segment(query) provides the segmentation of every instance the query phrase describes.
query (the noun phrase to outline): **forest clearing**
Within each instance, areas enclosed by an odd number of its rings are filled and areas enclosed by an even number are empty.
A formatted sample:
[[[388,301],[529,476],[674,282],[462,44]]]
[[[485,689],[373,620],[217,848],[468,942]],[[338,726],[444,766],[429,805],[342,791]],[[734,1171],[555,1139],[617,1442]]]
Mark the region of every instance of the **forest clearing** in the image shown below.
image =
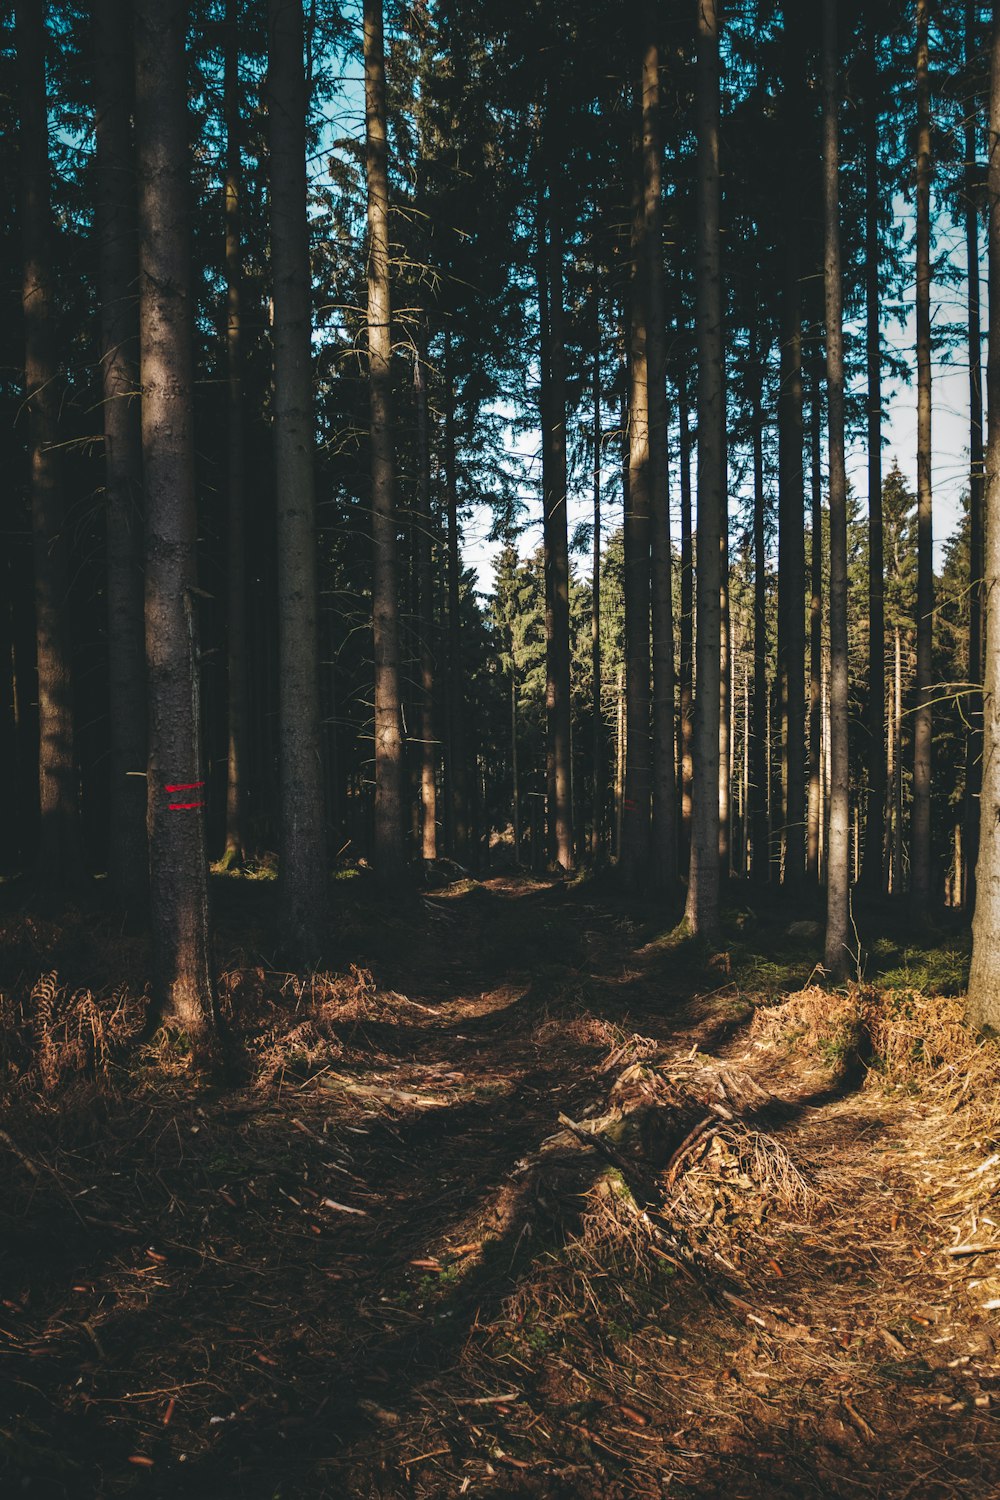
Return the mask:
[[[18,1111],[5,1125],[2,1192],[4,1403],[0,1448],[7,1491],[37,1495],[414,1496],[989,1495],[1000,1485],[1000,1361],[997,1349],[1000,1052],[969,1037],[956,999],[968,943],[946,931],[926,950],[881,940],[875,983],[835,996],[810,986],[810,915],[727,911],[727,946],[714,953],[636,918],[601,885],[501,877],[442,890],[390,914],[344,887],[342,936],[357,967],[304,980],[245,962],[236,946],[265,915],[274,884],[219,881],[220,992],[242,1055],[242,1080],[224,1087],[194,1080],[164,1042],[136,1051],[137,996],[119,976],[143,974],[142,947],[89,920],[4,919],[3,991],[21,999],[20,1031],[4,1020]],[[37,1019],[48,964],[58,964],[44,1027]]]

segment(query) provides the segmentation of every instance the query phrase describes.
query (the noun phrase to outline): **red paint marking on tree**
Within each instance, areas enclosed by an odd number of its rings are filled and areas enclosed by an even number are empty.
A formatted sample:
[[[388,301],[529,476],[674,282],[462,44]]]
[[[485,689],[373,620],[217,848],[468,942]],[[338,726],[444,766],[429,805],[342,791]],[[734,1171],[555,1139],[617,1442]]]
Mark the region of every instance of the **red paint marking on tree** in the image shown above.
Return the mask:
[[[165,784],[164,789],[167,793],[171,793],[201,789],[205,784],[204,780],[186,783]]]
[[[188,810],[200,808],[205,806],[204,801],[191,801],[193,802],[175,803],[168,804],[168,810]]]

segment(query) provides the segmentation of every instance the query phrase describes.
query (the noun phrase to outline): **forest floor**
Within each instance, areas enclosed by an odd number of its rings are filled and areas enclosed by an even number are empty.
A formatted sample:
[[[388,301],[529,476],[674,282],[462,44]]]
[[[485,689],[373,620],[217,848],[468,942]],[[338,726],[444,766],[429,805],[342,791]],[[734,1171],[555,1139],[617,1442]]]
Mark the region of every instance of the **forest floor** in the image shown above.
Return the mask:
[[[129,1041],[141,1023],[143,947],[90,913],[0,917],[0,1066],[8,1073],[0,1143],[0,1494],[36,1497],[160,1496],[276,1497],[991,1496],[1000,1488],[1000,1050],[965,1035],[953,993],[961,982],[961,938],[921,950],[884,938],[869,962],[879,979],[832,997],[811,983],[817,936],[790,911],[731,907],[726,946],[713,954],[634,917],[602,885],[499,878],[428,893],[388,912],[345,881],[332,975],[302,982],[267,963],[268,883],[220,878],[216,900],[224,1007],[246,1062],[238,1083],[198,1082],[178,1045]]]

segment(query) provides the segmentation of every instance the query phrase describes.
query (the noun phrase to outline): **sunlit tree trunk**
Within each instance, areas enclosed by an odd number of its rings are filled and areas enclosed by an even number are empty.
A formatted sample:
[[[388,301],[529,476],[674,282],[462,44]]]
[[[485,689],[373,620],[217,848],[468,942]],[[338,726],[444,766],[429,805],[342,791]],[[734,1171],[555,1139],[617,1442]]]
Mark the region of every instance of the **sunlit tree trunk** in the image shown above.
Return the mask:
[[[101,0],[94,8],[96,183],[107,536],[110,765],[109,876],[116,901],[125,908],[142,907],[147,894],[148,856],[145,821],[146,713],[143,652],[142,483],[138,389],[137,246],[135,168],[131,121],[134,89],[130,7],[124,0]]]
[[[882,412],[879,213],[881,196],[878,167],[878,122],[880,99],[876,33],[870,23],[865,30],[868,59],[868,82],[864,110],[865,156],[865,289],[866,320],[869,574],[868,675],[868,799],[861,883],[869,892],[879,889],[882,877],[886,784],[884,565],[882,501]]]
[[[225,848],[222,862],[227,866],[241,866],[245,856],[246,775],[248,726],[248,640],[246,598],[245,514],[245,428],[243,408],[243,347],[241,211],[242,175],[241,171],[238,0],[226,0],[224,74],[224,113],[226,132],[224,195],[226,291],[227,464],[227,783]]]
[[[768,825],[768,724],[766,553],[762,386],[766,355],[757,343],[758,331],[754,330],[754,346],[751,357],[753,388],[752,432],[754,504],[753,515],[754,578],[753,703],[752,741],[753,745],[749,822],[752,853],[751,873],[757,882],[766,883],[770,877],[770,859]]]
[[[600,366],[600,306],[596,283],[594,293],[595,333],[592,370],[593,444],[593,470],[592,604],[591,617],[592,688],[592,755],[593,767],[591,855],[594,860],[600,859],[603,854],[605,789],[604,731],[602,709],[602,658],[600,632],[601,618],[602,480],[602,400]]]
[[[136,0],[136,128],[139,187],[140,374],[142,397],[142,439],[145,491],[145,628],[149,713],[147,782],[154,1001],[157,1017],[181,1028],[199,1048],[211,1047],[216,1028],[214,995],[209,970],[207,871],[204,830],[204,778],[200,746],[199,675],[196,605],[196,519],[192,382],[193,301],[190,282],[189,165],[184,44],[186,7],[182,0]]]
[[[1000,2],[993,0],[988,136],[987,142],[989,225],[989,329],[987,389],[989,419],[986,457],[984,591],[986,606],[985,633],[985,676],[983,709],[984,753],[980,804],[981,816],[977,876],[977,896],[973,927],[973,948],[966,1011],[970,1025],[1000,1030],[1000,840],[997,829],[1000,824]]]
[[[911,902],[916,914],[924,913],[931,901],[932,650],[934,596],[931,455],[930,208],[931,156],[930,86],[928,56],[928,0],[917,0],[916,17],[917,132],[916,153],[916,345],[917,367],[917,567],[916,676],[917,704],[913,719],[914,752],[911,853]]]
[[[377,877],[389,888],[401,879],[405,866],[403,818],[403,742],[400,697],[400,650],[395,456],[391,408],[391,345],[392,326],[390,276],[388,162],[382,0],[364,0],[364,56],[366,116],[366,167],[368,200],[367,317],[369,376],[373,558],[372,594],[375,695],[375,807],[374,852]]]
[[[979,840],[979,793],[982,774],[983,722],[982,684],[984,672],[983,648],[984,628],[984,479],[981,326],[981,270],[979,256],[977,138],[975,107],[968,104],[964,129],[966,183],[965,216],[968,294],[968,340],[970,395],[970,473],[969,496],[970,560],[968,680],[974,686],[969,696],[970,732],[967,739],[964,827],[962,840],[964,881],[958,898],[968,910],[975,906],[975,873]],[[965,58],[970,75],[978,60],[975,32],[976,0],[965,0]]]
[[[20,83],[21,228],[23,259],[22,298],[25,355],[24,380],[32,519],[38,701],[38,760],[40,821],[35,873],[48,886],[73,885],[83,876],[79,819],[79,781],[74,742],[71,630],[69,616],[69,549],[59,448],[60,383],[57,367],[53,319],[54,287],[51,260],[52,229],[45,58],[45,7],[41,0],[20,0],[16,7],[17,72]]]
[[[443,461],[447,526],[448,661],[448,740],[446,757],[448,828],[451,855],[463,865],[469,856],[468,782],[465,747],[463,659],[461,621],[461,562],[459,533],[455,406],[456,396],[450,331],[445,329],[444,382]]]
[[[716,0],[696,0],[697,55],[696,122],[698,143],[697,192],[698,467],[697,546],[697,688],[695,712],[692,836],[686,922],[691,932],[708,937],[715,936],[720,924],[719,801],[719,769],[721,609],[720,531],[725,487],[723,408],[722,279],[720,245],[719,110],[719,23]]]
[[[319,718],[317,545],[315,504],[311,289],[306,196],[306,95],[303,65],[303,21],[301,0],[268,0],[269,46],[267,100],[269,121],[271,253],[273,282],[274,444],[277,508],[280,782],[279,880],[283,945],[292,961],[303,966],[316,962],[324,945],[327,898],[326,847]]]
[[[824,258],[829,464],[830,556],[829,612],[830,646],[830,778],[829,839],[827,857],[827,915],[824,960],[827,972],[839,980],[847,975],[853,950],[850,928],[848,697],[847,487],[845,461],[843,302],[840,242],[838,107],[837,0],[823,0],[822,77],[823,123]]]

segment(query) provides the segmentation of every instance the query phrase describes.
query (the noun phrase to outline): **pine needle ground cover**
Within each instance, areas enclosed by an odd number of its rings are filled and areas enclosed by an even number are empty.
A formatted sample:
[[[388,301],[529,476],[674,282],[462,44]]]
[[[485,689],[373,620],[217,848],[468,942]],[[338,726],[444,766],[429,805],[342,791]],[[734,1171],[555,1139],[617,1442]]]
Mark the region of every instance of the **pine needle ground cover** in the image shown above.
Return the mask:
[[[37,1496],[614,1496],[991,1495],[1000,1485],[1000,1211],[1000,1057],[965,1030],[956,998],[904,986],[919,964],[885,955],[886,978],[827,992],[806,935],[750,912],[731,914],[729,946],[712,954],[633,920],[598,886],[503,880],[441,892],[388,914],[350,886],[338,939],[352,958],[306,978],[272,968],[263,939],[269,888],[228,878],[219,897],[220,998],[232,1039],[234,1077],[200,1085],[190,1074],[183,1038],[144,1035],[143,947],[85,914],[56,923],[14,914],[4,920],[0,989],[3,1114],[0,1124],[0,1489]]]

